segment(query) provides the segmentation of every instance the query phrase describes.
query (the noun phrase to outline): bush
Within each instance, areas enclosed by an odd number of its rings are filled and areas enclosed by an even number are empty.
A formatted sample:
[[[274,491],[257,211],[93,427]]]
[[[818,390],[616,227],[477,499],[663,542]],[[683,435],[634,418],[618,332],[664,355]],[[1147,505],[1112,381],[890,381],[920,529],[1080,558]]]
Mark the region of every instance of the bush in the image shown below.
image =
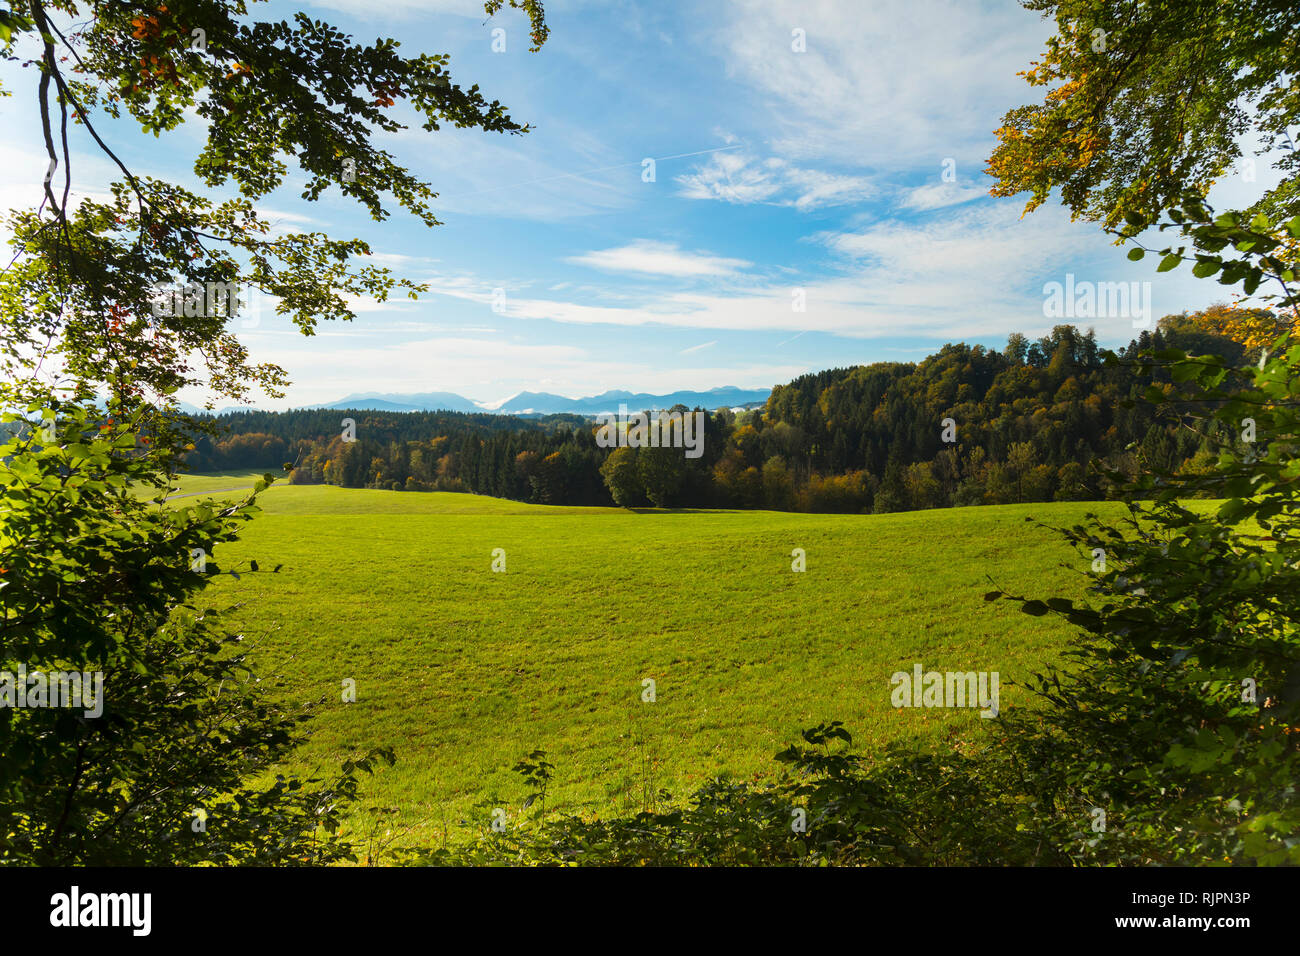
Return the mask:
[[[379,749],[346,764],[333,782],[279,777],[267,788],[248,784],[296,745],[303,716],[284,713],[262,698],[241,647],[242,637],[223,628],[221,611],[198,604],[198,596],[216,574],[275,573],[252,562],[246,568],[221,568],[213,556],[216,546],[234,539],[238,525],[258,510],[253,498],[221,509],[209,502],[174,508],[138,497],[133,489],[168,484],[161,470],[171,453],[156,446],[147,458],[139,454],[147,405],[131,415],[112,405],[107,420],[93,406],[49,407],[54,435],[29,429],[0,448],[9,465],[0,474],[0,671],[31,674],[75,671],[102,681],[93,707],[36,706],[0,708],[0,863],[47,865],[156,865],[205,862],[275,864],[327,863],[356,858],[352,846],[339,834],[344,811],[356,797],[358,775],[393,756]]]

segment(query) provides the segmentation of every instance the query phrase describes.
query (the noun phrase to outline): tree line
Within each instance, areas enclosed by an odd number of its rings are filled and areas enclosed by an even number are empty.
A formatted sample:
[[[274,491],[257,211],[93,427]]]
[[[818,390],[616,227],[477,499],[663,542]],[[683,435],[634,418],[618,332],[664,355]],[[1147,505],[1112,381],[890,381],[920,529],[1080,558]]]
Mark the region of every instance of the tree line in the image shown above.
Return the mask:
[[[1108,474],[1135,475],[1140,467],[1207,469],[1212,455],[1206,439],[1182,427],[1179,403],[1158,406],[1148,400],[1152,388],[1174,399],[1180,390],[1167,371],[1137,363],[1141,351],[1177,349],[1241,360],[1248,348],[1224,334],[1214,310],[1167,317],[1106,359],[1093,331],[1062,324],[1037,341],[1012,333],[1003,350],[951,343],[918,363],[876,363],[807,374],[774,389],[764,408],[736,413],[724,408],[705,416],[704,454],[692,460],[675,448],[600,448],[592,420],[571,414],[528,419],[482,413],[313,410],[233,413],[215,419],[225,434],[196,434],[187,464],[196,471],[291,467],[290,483],[394,490],[468,492],[543,504],[772,509],[811,512],[880,513],[952,506],[1103,498]]]

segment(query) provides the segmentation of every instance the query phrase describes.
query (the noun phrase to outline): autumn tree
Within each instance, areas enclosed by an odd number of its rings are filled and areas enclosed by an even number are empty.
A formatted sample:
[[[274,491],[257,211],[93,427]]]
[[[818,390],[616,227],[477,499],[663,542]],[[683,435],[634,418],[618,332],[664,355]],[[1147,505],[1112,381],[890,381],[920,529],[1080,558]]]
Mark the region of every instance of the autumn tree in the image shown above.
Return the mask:
[[[1271,309],[1250,307],[1240,303],[1217,303],[1205,309],[1187,314],[1185,318],[1189,325],[1215,335],[1231,339],[1255,353],[1271,345],[1286,328],[1285,313],[1279,313]]]
[[[1120,228],[1131,215],[1139,227],[1154,223],[1162,210],[1177,205],[1190,189],[1204,196],[1210,185],[1239,163],[1254,163],[1239,145],[1244,134],[1257,133],[1264,149],[1281,148],[1276,164],[1285,177],[1255,208],[1283,221],[1300,212],[1300,156],[1288,130],[1300,111],[1300,89],[1293,80],[1300,71],[1300,6],[1289,0],[1157,0],[1022,0],[1025,7],[1055,20],[1056,28],[1041,59],[1020,75],[1044,93],[1042,102],[1013,109],[1004,118],[987,170],[997,181],[992,191],[998,197],[1028,192],[1027,212],[1042,205],[1055,188],[1072,215]]]

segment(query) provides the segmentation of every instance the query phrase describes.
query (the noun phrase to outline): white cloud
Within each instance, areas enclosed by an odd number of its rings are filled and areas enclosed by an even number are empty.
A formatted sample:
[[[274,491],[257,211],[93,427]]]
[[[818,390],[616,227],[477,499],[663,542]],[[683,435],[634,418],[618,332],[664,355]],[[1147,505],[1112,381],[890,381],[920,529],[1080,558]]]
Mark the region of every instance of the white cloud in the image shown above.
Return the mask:
[[[1043,209],[1044,214],[1020,220],[1018,204],[1012,201],[954,212],[921,222],[885,221],[859,231],[830,234],[822,238],[830,250],[861,261],[870,261],[907,280],[929,277],[929,284],[938,289],[950,283],[952,276],[981,275],[987,281],[1011,281],[1044,264],[1081,257],[1096,249],[1098,239],[1104,245],[1106,240],[1094,226],[1083,224],[1072,225],[1058,209]]]
[[[582,348],[566,345],[521,344],[498,337],[441,336],[374,345],[362,334],[348,335],[346,327],[338,329],[341,334],[331,337],[293,338],[259,343],[254,352],[258,361],[271,361],[283,366],[297,384],[290,405],[336,400],[347,393],[378,389],[395,393],[462,389],[485,377],[501,382],[503,369],[546,369],[553,374],[595,363]],[[467,397],[482,398],[475,391]]]
[[[962,186],[949,182],[940,182],[916,187],[908,191],[900,204],[902,208],[924,211],[961,204],[988,195],[987,191],[976,186]]]
[[[753,165],[748,157],[735,153],[717,153],[694,173],[675,177],[683,187],[679,194],[687,198],[720,200],[728,203],[745,204],[767,201],[778,193],[782,187],[774,179],[769,168]]]
[[[565,261],[612,272],[635,273],[685,278],[692,277],[733,275],[752,264],[747,260],[718,257],[699,252],[683,251],[675,244],[646,240],[636,240],[624,246],[596,251],[570,258]]]
[[[1014,3],[989,4],[958,0],[876,0],[849,4],[832,0],[733,0],[728,21],[716,35],[732,74],[753,87],[775,129],[771,145],[778,154],[793,160],[819,160],[878,170],[904,169],[957,157],[960,173],[987,154],[993,131],[1006,109],[1033,101],[1035,93],[1016,73],[1038,57],[1052,29],[1042,18]],[[791,33],[796,27],[806,32],[806,52],[792,52]]]
[[[681,188],[679,194],[685,198],[716,200],[741,205],[764,202],[790,206],[802,211],[827,206],[857,203],[871,197],[876,191],[869,178],[796,167],[777,157],[762,161],[741,152],[716,153],[694,172],[675,177]]]
[[[1004,335],[1012,330],[1041,335],[1055,323],[1043,315],[1043,285],[1073,272],[1081,281],[1151,281],[1154,316],[1201,306],[1223,296],[1215,285],[1152,272],[1141,263],[1130,262],[1092,224],[1070,222],[1066,211],[1048,207],[1021,221],[1017,202],[1005,201],[943,212],[919,222],[887,220],[849,231],[824,233],[816,237],[838,260],[838,271],[817,276],[789,275],[781,285],[771,281],[748,288],[712,288],[649,295],[626,304],[510,296],[504,306],[505,318],[630,327],[657,325],[704,330],[822,332],[862,339],[906,334],[934,336],[938,340]],[[1077,320],[1079,325],[1094,325],[1103,340],[1131,337],[1130,318],[1102,318]],[[437,290],[459,298],[480,299],[483,284],[465,280]],[[795,309],[800,293],[805,304],[803,312]]]
[[[359,259],[364,264],[387,268],[400,272],[408,271],[418,266],[426,266],[441,261],[436,258],[424,256],[413,256],[395,253],[372,252],[369,256]]]
[[[406,129],[384,134],[376,141],[409,158],[412,172],[437,186],[438,195],[430,207],[438,218],[452,225],[456,216],[471,215],[543,221],[547,223],[625,209],[645,193],[641,177],[641,157],[616,152],[588,132],[556,116],[544,132],[535,130],[524,138],[493,138],[478,130],[445,127],[438,133],[440,149],[428,149],[428,134],[413,121]]]
[[[369,295],[347,295],[343,297],[348,309],[357,314],[399,312],[417,307],[417,301],[405,297],[400,291],[388,300],[381,300]]]
[[[20,145],[0,144],[0,168],[5,169],[5,179],[0,184],[0,213],[13,209],[35,209],[45,198],[44,178],[50,162],[44,151],[36,147],[24,148]],[[100,184],[108,181],[104,176],[108,166],[96,157],[73,152],[71,159],[73,171],[73,188],[70,193],[69,203],[73,208],[86,199],[101,203],[111,203],[114,196]],[[55,170],[51,184],[56,196],[61,202],[65,181],[62,160]]]
[[[797,194],[792,201],[792,205],[801,211],[826,206],[846,204],[859,202],[872,196],[876,190],[866,177],[841,175],[815,170],[783,166],[783,172],[787,181]]]

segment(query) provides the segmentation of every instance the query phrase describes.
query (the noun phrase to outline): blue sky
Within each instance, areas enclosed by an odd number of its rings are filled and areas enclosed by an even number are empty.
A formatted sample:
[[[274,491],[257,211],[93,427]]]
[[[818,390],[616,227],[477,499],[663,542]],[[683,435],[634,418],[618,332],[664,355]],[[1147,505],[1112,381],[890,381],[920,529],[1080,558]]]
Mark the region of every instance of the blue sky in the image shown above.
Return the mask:
[[[311,228],[370,240],[377,260],[434,287],[420,302],[358,302],[355,323],[326,325],[306,339],[264,307],[255,327],[240,330],[255,359],[283,364],[294,383],[283,401],[257,400],[266,409],[327,402],[355,392],[453,391],[489,403],[528,389],[578,396],[616,388],[658,392],[720,386],[765,387],[827,367],[919,359],[949,340],[1001,346],[1012,330],[1041,335],[1056,321],[1043,315],[1045,282],[1149,282],[1156,317],[1227,298],[1216,284],[1128,261],[1093,224],[1073,222],[1055,205],[1021,218],[1022,199],[991,199],[983,168],[1002,114],[1036,95],[1016,74],[1040,54],[1050,26],[1014,2],[623,2],[548,2],[549,41],[540,53],[528,53],[527,20],[514,10],[487,21],[474,0],[323,0],[313,4],[254,4],[253,14],[269,19],[303,7],[361,39],[396,36],[407,54],[446,52],[457,83],[477,83],[535,130],[517,138],[454,129],[428,135],[417,127],[378,140],[441,193],[433,208],[445,225],[430,230],[399,211],[381,225],[335,192],[312,204],[299,200],[300,176],[259,205],[287,228]],[[33,71],[7,70],[0,206],[36,203],[45,166],[30,105]],[[137,170],[188,183],[200,126],[154,140],[121,123],[109,127],[123,157]],[[1211,196],[1215,203],[1244,205],[1274,180],[1262,161],[1255,182],[1228,176]],[[83,141],[74,162],[78,181],[92,194],[113,172]],[[1125,343],[1134,335],[1128,316],[1086,319],[1106,345]],[[505,51],[492,51],[494,28],[505,30]],[[655,160],[652,183],[642,175],[647,157]]]

